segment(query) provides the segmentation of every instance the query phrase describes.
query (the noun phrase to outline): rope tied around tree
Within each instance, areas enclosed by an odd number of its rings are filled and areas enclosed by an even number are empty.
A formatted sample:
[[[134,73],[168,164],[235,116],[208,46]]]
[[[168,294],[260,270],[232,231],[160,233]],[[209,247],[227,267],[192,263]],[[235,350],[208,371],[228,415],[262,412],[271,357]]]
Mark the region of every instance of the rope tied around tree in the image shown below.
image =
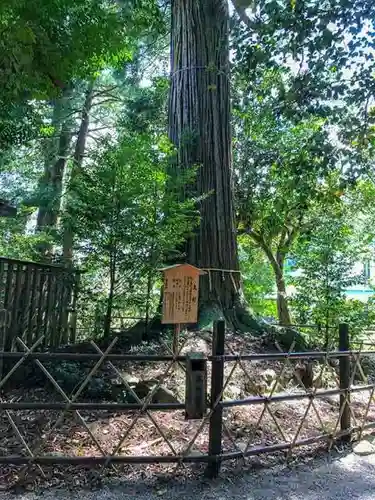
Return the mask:
[[[207,272],[209,281],[209,290],[211,293],[212,289],[212,281],[211,272],[221,272],[222,274],[222,279],[224,282],[225,278],[225,273],[229,273],[233,286],[236,292],[238,291],[238,288],[235,282],[233,275],[234,273],[238,273],[241,277],[241,271],[239,270],[222,269],[216,268],[201,268],[202,270]]]
[[[186,66],[178,69],[172,72],[170,72],[170,80],[172,80],[176,75],[181,73],[181,72],[193,70],[205,70],[211,72],[216,71],[218,75],[220,74],[226,76],[229,80],[229,67],[225,69],[219,68],[212,64],[208,64],[210,65],[202,66]]]

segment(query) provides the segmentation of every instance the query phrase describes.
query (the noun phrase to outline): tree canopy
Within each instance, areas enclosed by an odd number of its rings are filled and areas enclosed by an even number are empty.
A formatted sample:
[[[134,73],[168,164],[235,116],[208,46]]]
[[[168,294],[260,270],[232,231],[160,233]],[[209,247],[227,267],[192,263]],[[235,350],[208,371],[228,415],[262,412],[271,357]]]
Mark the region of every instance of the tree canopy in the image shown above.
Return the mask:
[[[201,279],[200,326],[223,316],[234,330],[260,332],[267,328],[261,317],[278,316],[274,319],[289,327],[295,321],[333,323],[345,317],[370,319],[369,308],[347,300],[347,288],[363,282],[363,269],[352,274],[358,262],[373,260],[375,111],[374,44],[375,6],[366,1],[330,0],[320,1],[260,0],[250,5],[242,0],[179,0],[97,1],[91,0],[13,0],[0,4],[0,197],[18,207],[14,218],[0,218],[0,254],[49,262],[82,269],[82,299],[99,335],[121,325],[117,317],[146,317],[158,315],[161,284],[158,269],[165,263],[189,262],[207,270]],[[90,329],[89,320],[81,319],[82,328]]]

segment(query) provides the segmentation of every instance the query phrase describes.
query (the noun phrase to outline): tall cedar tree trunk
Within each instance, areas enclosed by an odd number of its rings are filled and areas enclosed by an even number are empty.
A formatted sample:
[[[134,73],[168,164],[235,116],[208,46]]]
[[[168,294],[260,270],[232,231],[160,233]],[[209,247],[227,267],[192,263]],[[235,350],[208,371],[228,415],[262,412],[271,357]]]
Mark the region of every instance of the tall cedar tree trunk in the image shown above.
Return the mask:
[[[186,242],[186,256],[189,263],[204,269],[216,269],[200,279],[200,324],[223,315],[232,327],[260,329],[260,325],[242,305],[241,283],[237,250],[232,191],[231,167],[230,80],[228,31],[228,6],[226,0],[172,0],[171,67],[171,83],[169,109],[169,130],[171,141],[178,147],[178,169],[189,169],[198,165],[196,185],[190,188],[189,195],[205,196],[200,205],[201,222],[195,236]]]
[[[41,199],[38,210],[36,228],[36,232],[43,232],[49,233],[56,230],[61,209],[63,178],[65,171],[71,143],[72,135],[72,119],[63,117],[68,110],[68,102],[71,97],[71,88],[63,93],[63,95],[54,105],[52,124],[55,130],[55,136],[53,140],[49,142],[49,147],[47,147],[44,174],[39,184],[39,188],[41,192]],[[48,242],[38,244],[37,249],[43,259],[51,260],[52,254],[52,244]]]
[[[71,185],[74,181],[82,166],[86,145],[90,119],[90,111],[91,111],[94,94],[94,83],[92,82],[87,90],[83,107],[80,126],[74,151],[72,168],[69,181]],[[73,259],[74,231],[69,218],[69,189],[68,187],[66,198],[66,204],[65,206],[66,216],[63,223],[63,259],[66,266],[71,268]]]

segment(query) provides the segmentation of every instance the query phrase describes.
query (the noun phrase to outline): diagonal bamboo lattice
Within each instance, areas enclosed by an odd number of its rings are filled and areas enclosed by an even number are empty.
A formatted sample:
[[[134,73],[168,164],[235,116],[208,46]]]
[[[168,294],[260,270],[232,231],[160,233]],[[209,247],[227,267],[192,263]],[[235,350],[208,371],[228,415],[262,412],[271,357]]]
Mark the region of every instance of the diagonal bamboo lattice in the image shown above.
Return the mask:
[[[280,383],[283,375],[289,363],[289,357],[287,356],[278,376],[273,382],[268,395],[264,399],[262,411],[255,424],[249,439],[244,449],[240,449],[236,443],[237,442],[226,425],[225,427],[226,433],[231,441],[244,459],[251,446],[252,440],[259,429],[266,413],[270,416],[274,423],[278,432],[282,436],[283,441],[287,441],[285,433],[282,427],[274,413],[271,409],[269,404],[272,400],[272,397]],[[252,376],[246,368],[240,354],[237,362],[243,373],[246,379],[252,383]],[[235,356],[235,354],[231,346],[227,342],[227,347],[230,353]],[[288,356],[294,350],[295,342],[293,342],[288,352]],[[257,397],[263,397],[258,388],[257,393]],[[234,370],[230,373],[233,375]]]
[[[364,429],[375,427],[372,423],[366,425],[366,421],[375,393],[375,386],[371,384],[352,388],[357,371],[361,374],[362,380],[367,383],[367,379],[361,366],[360,360],[362,353],[362,344],[357,352],[347,352],[347,356],[353,363],[347,390],[340,389],[340,381],[336,372],[329,362],[333,358],[337,356],[337,351],[321,353],[293,353],[294,343],[289,350],[286,354],[276,343],[278,349],[284,360],[280,371],[266,395],[257,392],[255,396],[241,401],[223,401],[223,407],[235,407],[237,403],[242,406],[262,403],[263,407],[245,446],[240,447],[227,425],[224,423],[224,431],[237,453],[227,453],[227,457],[241,456],[243,458],[256,454],[282,450],[287,450],[287,457],[289,459],[295,447],[321,440],[326,440],[329,450],[337,439],[344,435],[358,431],[358,437],[361,438]],[[281,386],[283,374],[288,367],[292,368],[291,359],[307,360],[315,354],[321,360],[321,364],[318,376],[314,379],[315,386],[311,388],[305,388],[298,372],[294,371],[294,377],[298,379],[299,386],[304,388],[304,393],[292,395],[286,394],[275,394],[276,388]],[[278,402],[302,399],[303,395],[308,398],[308,403],[294,434],[288,439],[282,424],[271,407],[272,402]],[[327,395],[331,396],[336,394],[343,396],[337,418],[331,430],[327,429],[320,412],[316,404],[316,400]],[[253,446],[253,440],[256,434],[261,432],[263,419],[267,414],[271,418],[280,437],[282,442],[266,446]],[[369,397],[364,414],[362,423],[359,425],[350,401],[351,391],[359,392],[365,390],[370,391]],[[300,439],[300,433],[312,411],[315,415],[321,428],[324,432],[314,438]],[[251,372],[244,364],[244,360],[257,359],[256,355],[251,356],[243,353],[235,354],[231,346],[226,344],[231,355],[230,359],[236,359],[247,381],[254,382]],[[320,383],[326,370],[330,371],[336,383],[337,389],[319,390]],[[340,424],[346,404],[348,406],[350,415],[353,425],[348,429],[340,429]],[[268,355],[261,355],[260,358],[266,360]],[[269,359],[277,359],[271,355]]]
[[[337,439],[345,435],[357,435],[360,439],[365,431],[375,427],[375,422],[368,422],[372,403],[375,399],[375,384],[369,383],[361,363],[362,356],[375,353],[363,350],[363,344],[357,351],[295,352],[295,342],[286,353],[276,343],[277,353],[248,353],[242,349],[240,353],[236,353],[232,345],[227,342],[227,349],[229,353],[217,356],[214,351],[208,358],[214,369],[214,361],[221,360],[223,372],[225,363],[233,363],[211,401],[210,407],[194,428],[183,446],[179,449],[153,414],[154,409],[179,410],[185,408],[182,403],[160,405],[153,403],[154,396],[177,366],[186,371],[186,357],[181,354],[188,340],[187,336],[181,339],[178,352],[173,353],[169,345],[163,344],[168,354],[163,356],[114,354],[117,338],[103,351],[95,342],[90,342],[96,354],[67,354],[68,359],[89,360],[95,361],[94,365],[73,392],[69,394],[61,386],[43,362],[49,359],[63,359],[65,354],[36,352],[43,342],[43,337],[29,347],[22,338],[17,338],[16,342],[22,353],[0,353],[9,358],[17,359],[16,363],[0,381],[0,391],[24,363],[32,361],[49,382],[62,399],[62,403],[40,403],[39,408],[60,410],[59,416],[45,425],[40,439],[31,445],[27,432],[23,432],[12,412],[27,407],[38,408],[38,404],[8,403],[2,394],[0,398],[0,406],[15,435],[25,452],[25,456],[0,456],[0,464],[10,463],[23,466],[18,474],[21,481],[31,464],[37,466],[43,475],[43,465],[60,464],[79,464],[102,465],[104,469],[109,466],[116,472],[117,464],[175,463],[177,468],[191,462],[209,463],[232,459],[245,459],[256,454],[284,451],[287,460],[297,447],[322,441],[331,449]],[[95,404],[78,402],[92,379],[104,365],[117,377],[127,393],[131,395],[135,403],[97,404],[98,408],[110,408],[116,411],[134,412],[117,442],[106,450],[92,431],[81,411],[86,408],[94,409]],[[217,450],[212,454],[196,453],[192,451],[200,435],[207,432],[207,426],[222,408],[258,405],[261,409],[245,442],[240,444],[225,420],[221,421],[220,440],[227,436],[235,452]],[[98,456],[53,456],[45,453],[48,441],[63,422],[66,414],[72,414],[79,425],[87,434]],[[224,398],[228,385],[233,382],[236,370],[240,370],[243,379],[253,383],[252,362],[277,362],[278,373],[265,395],[259,390],[255,395],[237,400],[229,400]],[[145,398],[140,398],[127,379],[115,364],[117,360],[135,361],[160,361],[167,362],[158,379]],[[139,423],[142,416],[146,418],[168,449],[168,454],[136,456],[121,454],[122,447]],[[307,400],[306,408],[292,432],[286,429],[273,405],[275,402]],[[294,370],[293,360],[309,362],[315,360],[319,369],[313,386],[306,388],[298,372]],[[327,426],[317,403],[319,399],[328,396],[340,396],[340,403],[331,428]],[[266,417],[272,421],[275,430],[274,443],[254,446],[254,438],[257,433],[261,433]],[[350,360],[351,369],[344,386],[331,361],[336,358]],[[312,414],[316,420],[322,432],[318,435],[302,437],[302,429]],[[368,392],[368,398],[359,416],[353,409],[352,394]],[[293,372],[298,384],[299,392],[286,393],[284,375]],[[321,389],[321,382],[328,373],[336,388]],[[351,424],[343,429],[342,420],[346,408],[350,417]],[[354,384],[359,374],[362,385]]]
[[[65,401],[65,405],[61,411],[60,416],[49,429],[42,432],[43,437],[32,449],[27,442],[7,409],[7,415],[12,427],[29,455],[30,460],[23,459],[19,456],[17,461],[14,457],[9,457],[9,463],[27,463],[18,476],[22,479],[30,463],[36,463],[40,469],[40,463],[50,462],[47,457],[41,454],[49,438],[56,430],[63,421],[66,413],[73,412],[78,421],[89,435],[103,459],[100,463],[105,467],[114,466],[114,462],[123,462],[131,463],[130,457],[124,457],[118,454],[124,442],[136,426],[141,416],[146,415],[170,450],[172,455],[161,457],[155,457],[155,461],[174,461],[180,465],[184,463],[187,454],[196,439],[193,439],[187,450],[182,454],[178,454],[171,441],[153,416],[150,410],[152,399],[176,364],[181,363],[180,354],[187,339],[181,343],[178,352],[174,353],[161,376],[158,383],[152,388],[145,399],[141,400],[123,375],[114,365],[112,361],[108,359],[118,339],[114,339],[107,349],[103,352],[95,342],[90,343],[101,357],[72,395],[68,396],[57,381],[39,359],[33,359],[33,361]],[[106,453],[92,432],[78,409],[73,406],[95,374],[105,362],[121,381],[124,387],[135,400],[139,407],[132,420],[125,432],[109,454]],[[18,337],[17,342],[24,352],[22,357],[0,383],[0,387],[5,384],[16,370],[27,360],[43,340],[42,338],[30,348]],[[139,460],[135,457],[134,463],[144,462],[145,460]],[[154,462],[153,457],[146,457],[147,461]],[[57,462],[65,457],[55,457]],[[97,462],[96,457],[88,457],[93,459],[93,463]],[[132,405],[125,405],[131,409]],[[112,406],[116,409],[116,403]]]

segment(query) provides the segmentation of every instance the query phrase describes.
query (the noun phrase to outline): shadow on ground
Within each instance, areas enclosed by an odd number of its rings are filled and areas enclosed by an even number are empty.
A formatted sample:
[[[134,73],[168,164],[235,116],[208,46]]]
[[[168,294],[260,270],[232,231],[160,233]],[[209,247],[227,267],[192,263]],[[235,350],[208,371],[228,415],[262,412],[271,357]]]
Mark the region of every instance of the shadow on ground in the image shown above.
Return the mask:
[[[375,455],[362,457],[349,453],[338,457],[325,457],[315,461],[289,468],[283,467],[253,471],[243,469],[231,474],[226,474],[214,481],[204,480],[178,481],[157,481],[152,485],[139,482],[135,483],[118,481],[109,486],[93,491],[82,491],[62,489],[49,490],[42,492],[42,499],[47,500],[71,500],[79,498],[83,500],[154,500],[162,498],[170,500],[196,500],[314,500],[349,500],[353,499],[370,500],[375,500]],[[20,500],[32,500],[40,498],[37,493],[28,493],[15,495],[5,494],[0,495],[0,500],[9,500],[14,497]]]

